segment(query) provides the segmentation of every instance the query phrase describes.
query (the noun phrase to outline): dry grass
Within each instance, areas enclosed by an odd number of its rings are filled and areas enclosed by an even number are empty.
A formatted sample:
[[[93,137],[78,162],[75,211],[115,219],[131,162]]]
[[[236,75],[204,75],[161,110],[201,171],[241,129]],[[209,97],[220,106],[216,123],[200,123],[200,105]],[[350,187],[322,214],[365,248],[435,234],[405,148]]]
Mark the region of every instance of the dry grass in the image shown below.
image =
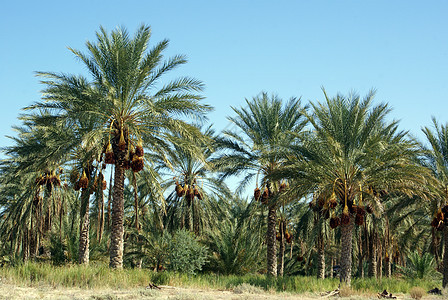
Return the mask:
[[[419,300],[420,299],[425,295],[426,295],[426,293],[424,289],[420,287],[414,287],[410,289],[409,293],[411,297],[411,298]]]

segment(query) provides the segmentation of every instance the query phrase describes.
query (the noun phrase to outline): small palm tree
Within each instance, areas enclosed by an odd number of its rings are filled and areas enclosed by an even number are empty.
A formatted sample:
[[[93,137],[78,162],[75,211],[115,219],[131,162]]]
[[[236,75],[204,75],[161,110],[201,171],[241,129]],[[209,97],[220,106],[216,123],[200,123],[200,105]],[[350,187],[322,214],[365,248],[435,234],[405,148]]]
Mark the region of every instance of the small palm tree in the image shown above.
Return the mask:
[[[420,254],[417,250],[409,254],[407,262],[406,267],[399,267],[400,271],[406,276],[410,278],[416,278],[421,279],[430,277],[435,275],[436,273],[435,265],[435,261],[431,254],[427,253]]]

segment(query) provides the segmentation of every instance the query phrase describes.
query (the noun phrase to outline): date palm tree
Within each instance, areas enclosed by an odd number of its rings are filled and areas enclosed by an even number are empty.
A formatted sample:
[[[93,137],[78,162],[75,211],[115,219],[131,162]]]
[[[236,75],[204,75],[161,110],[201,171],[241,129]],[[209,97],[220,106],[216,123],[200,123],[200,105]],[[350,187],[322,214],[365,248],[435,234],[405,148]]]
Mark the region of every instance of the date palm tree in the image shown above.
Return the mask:
[[[1,192],[2,216],[4,221],[1,226],[2,236],[11,241],[18,243],[22,240],[22,252],[24,260],[35,256],[43,238],[48,238],[48,234],[54,226],[56,217],[61,219],[64,208],[65,189],[61,188],[62,181],[60,171],[60,160],[56,159],[57,155],[51,155],[58,151],[50,138],[55,132],[49,132],[37,127],[28,117],[22,116],[23,126],[15,128],[19,134],[13,138],[14,145],[4,148],[3,152],[9,158],[0,163]]]
[[[264,202],[268,208],[266,243],[267,247],[267,274],[273,276],[277,276],[276,226],[277,220],[276,212],[279,206],[279,181],[269,181],[268,177],[284,163],[284,149],[297,141],[297,136],[293,133],[299,133],[305,125],[300,99],[293,98],[283,105],[282,100],[276,96],[269,97],[266,93],[262,93],[251,100],[246,100],[247,108],[232,108],[237,116],[228,118],[235,127],[235,130],[227,130],[223,131],[224,137],[219,142],[221,150],[225,151],[215,163],[218,168],[224,173],[223,178],[232,175],[245,174],[240,183],[240,191],[256,177],[260,176],[261,186],[265,188]]]
[[[219,220],[223,218],[225,212],[228,208],[228,200],[231,196],[229,189],[224,182],[216,178],[211,161],[213,153],[213,145],[215,137],[214,131],[210,126],[203,130],[204,142],[188,141],[175,145],[167,160],[157,155],[154,156],[157,171],[169,180],[164,181],[165,188],[170,192],[166,200],[166,214],[164,222],[165,228],[172,232],[180,228],[184,228],[195,233],[196,235],[200,235],[205,229],[212,230]],[[192,151],[192,143],[199,149]]]
[[[356,93],[346,97],[339,95],[330,99],[324,91],[325,101],[311,104],[312,108],[311,112],[305,114],[311,126],[311,131],[303,143],[293,147],[294,156],[290,156],[288,165],[277,175],[291,180],[290,191],[302,194],[307,191],[313,193],[319,190],[325,190],[327,195],[312,205],[329,210],[331,215],[336,216],[336,212],[340,213],[341,247],[341,282],[350,285],[352,262],[352,235],[355,221],[362,224],[363,217],[369,203],[376,207],[381,207],[381,198],[385,193],[402,192],[410,195],[423,191],[426,182],[424,174],[429,174],[422,166],[416,163],[416,157],[420,154],[418,144],[406,138],[406,132],[398,131],[397,122],[387,122],[387,115],[390,110],[387,104],[372,105],[374,91],[370,92],[363,100]],[[332,210],[330,201],[334,208],[340,207],[340,210]],[[382,214],[378,209],[377,214]]]
[[[433,172],[438,181],[439,192],[439,196],[435,197],[436,201],[436,206],[440,209],[448,207],[448,131],[448,124],[443,125],[439,125],[435,118],[432,118],[434,131],[427,127],[422,129],[430,145],[430,150],[428,153],[429,166]],[[448,287],[448,224],[444,224],[441,226],[443,229],[444,250],[443,263],[443,287]],[[447,215],[448,210],[443,209],[443,213]],[[444,219],[445,223],[448,218],[446,217],[440,219]]]
[[[144,162],[143,148],[162,154],[169,151],[171,144],[176,141],[169,132],[175,132],[181,136],[197,136],[199,140],[201,136],[199,131],[184,120],[185,116],[201,121],[210,107],[200,103],[203,84],[198,80],[187,77],[182,77],[160,86],[160,80],[163,75],[186,62],[185,57],[178,55],[163,62],[163,53],[169,42],[164,40],[149,49],[151,31],[148,26],[142,25],[132,38],[125,28],[118,28],[110,33],[101,27],[96,36],[97,41],[85,43],[89,52],[85,53],[70,48],[73,54],[82,62],[89,72],[91,80],[81,76],[53,73],[37,73],[44,78],[43,82],[46,86],[44,100],[30,108],[45,109],[53,112],[55,124],[71,124],[72,120],[96,118],[96,126],[77,142],[87,145],[94,145],[103,149],[103,155],[95,159],[114,165],[114,180],[111,223],[110,268],[122,268],[123,258],[123,230],[124,206],[123,198],[125,170],[130,164],[134,171],[142,170]],[[76,94],[60,96],[59,90],[60,85],[74,85],[82,84],[87,87],[82,89],[84,97]]]

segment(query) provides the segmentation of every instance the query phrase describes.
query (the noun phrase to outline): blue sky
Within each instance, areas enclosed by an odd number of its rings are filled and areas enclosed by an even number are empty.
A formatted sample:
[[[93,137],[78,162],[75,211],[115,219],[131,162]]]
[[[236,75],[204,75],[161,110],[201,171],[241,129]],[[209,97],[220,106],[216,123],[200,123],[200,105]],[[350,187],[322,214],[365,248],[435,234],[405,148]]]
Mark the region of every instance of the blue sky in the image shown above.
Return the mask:
[[[303,102],[322,100],[321,86],[331,95],[356,91],[363,97],[371,88],[377,89],[376,103],[388,102],[393,109],[390,117],[401,120],[400,127],[421,138],[420,127],[431,125],[431,115],[443,123],[448,122],[447,110],[448,103],[448,1],[250,1],[98,1],[3,1],[0,13],[0,97],[2,105],[0,112],[0,148],[12,142],[3,136],[13,134],[10,126],[20,124],[17,118],[22,108],[40,99],[41,86],[34,75],[34,71],[49,71],[87,74],[82,66],[67,49],[68,46],[84,51],[86,40],[95,40],[95,33],[101,25],[110,30],[122,25],[128,28],[132,34],[141,23],[151,25],[154,43],[166,38],[171,41],[166,55],[185,54],[190,61],[171,75],[187,75],[195,77],[205,82],[205,102],[215,107],[215,111],[208,116],[219,131],[227,126],[226,116],[232,115],[231,107],[244,105],[244,100],[264,91],[277,94],[285,100],[293,96],[302,97]]]

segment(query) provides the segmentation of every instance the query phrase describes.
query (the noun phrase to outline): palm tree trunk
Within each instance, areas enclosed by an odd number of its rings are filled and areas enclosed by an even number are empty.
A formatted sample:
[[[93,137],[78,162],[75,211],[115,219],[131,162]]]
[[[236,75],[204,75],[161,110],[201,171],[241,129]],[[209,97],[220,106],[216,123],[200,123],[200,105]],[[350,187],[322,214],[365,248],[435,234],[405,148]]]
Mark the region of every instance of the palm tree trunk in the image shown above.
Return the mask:
[[[320,279],[324,279],[325,277],[325,254],[324,250],[325,250],[323,238],[322,234],[319,234],[317,244],[318,242],[318,265],[317,278]]]
[[[139,229],[139,222],[138,215],[139,217],[138,207],[138,194],[136,176],[134,171],[133,174],[133,181],[134,199],[134,204],[135,222],[135,227],[138,231]]]
[[[110,262],[109,266],[112,268],[123,268],[123,244],[124,226],[123,228],[124,220],[124,178],[125,180],[124,171],[125,171],[121,163],[122,160],[120,160],[115,164],[114,181],[113,195],[112,208],[111,223],[110,252]],[[125,151],[122,152],[122,157],[124,157]]]
[[[30,253],[29,258],[32,259],[36,257],[37,253],[37,248],[38,250],[37,243],[37,229],[33,221],[33,217],[32,216],[31,221],[29,236],[29,251]]]
[[[279,227],[280,233],[279,231],[280,237],[279,257],[277,269],[277,276],[283,276],[284,274],[284,267],[285,247],[285,237],[286,225],[284,221],[282,220]]]
[[[89,200],[90,196],[89,189],[91,186],[90,184],[87,188],[82,190],[81,195],[80,221],[80,225],[79,248],[79,258],[78,260],[79,264],[89,264],[89,230],[90,226],[89,209]]]
[[[114,172],[111,171],[110,181],[109,182],[108,197],[108,201],[107,205],[108,205],[106,224],[107,224],[107,230],[110,230],[111,209],[112,198],[113,190],[113,178]]]
[[[385,275],[386,277],[391,278],[391,261],[390,257],[387,257],[385,260],[386,266],[385,271]]]
[[[378,239],[377,238],[378,243],[377,247],[377,251],[378,261],[377,266],[378,268],[377,273],[377,277],[378,279],[382,279],[382,261],[383,263],[382,254],[382,246]]]
[[[439,265],[439,259],[438,250],[438,246],[439,246],[437,241],[436,228],[432,227],[432,243],[431,251],[434,256],[436,263],[436,265]]]
[[[443,265],[443,281],[442,285],[444,289],[445,288],[448,286],[448,228],[446,225],[443,230],[444,238],[444,246]]]
[[[330,258],[330,270],[329,277],[332,278],[333,278],[333,272],[334,264],[334,260],[332,256]]]
[[[358,243],[359,250],[358,253],[358,274],[359,278],[364,278],[363,258],[364,257],[363,244],[362,234],[362,230],[359,230]]]
[[[97,198],[98,198],[98,205],[97,234],[97,240],[100,244],[101,243],[103,231],[104,229],[104,195],[102,186],[103,186],[104,175],[101,172],[98,180],[99,184],[99,189],[98,187],[97,191],[99,194]]]
[[[350,286],[351,282],[352,258],[351,254],[352,250],[352,235],[354,224],[352,216],[350,216],[350,220],[349,224],[345,225],[341,225],[341,267],[340,282],[345,285]]]
[[[266,241],[267,243],[267,275],[276,277],[277,273],[277,268],[276,233],[276,209],[275,205],[270,204],[268,208],[268,224]]]
[[[29,247],[29,237],[30,233],[28,229],[29,228],[25,228],[25,231],[22,237],[22,250],[23,260],[24,262],[28,261],[29,257],[29,252],[30,254]]]
[[[374,278],[376,278],[377,274],[377,266],[376,237],[376,232],[372,232],[369,236],[369,277]]]

